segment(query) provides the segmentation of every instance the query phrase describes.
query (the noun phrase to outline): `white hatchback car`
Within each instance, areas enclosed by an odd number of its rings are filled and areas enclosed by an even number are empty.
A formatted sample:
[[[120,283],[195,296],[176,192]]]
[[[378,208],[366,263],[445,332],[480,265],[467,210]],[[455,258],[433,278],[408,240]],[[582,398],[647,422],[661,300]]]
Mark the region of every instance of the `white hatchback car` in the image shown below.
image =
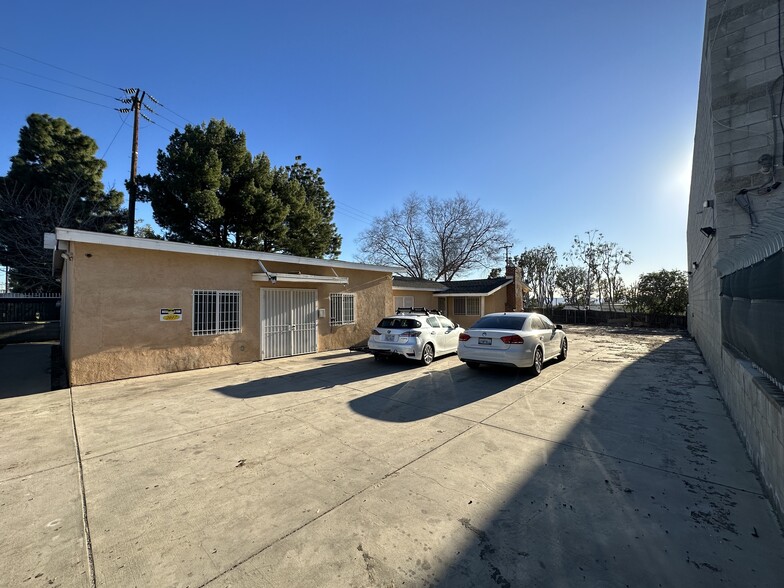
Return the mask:
[[[560,325],[555,325],[546,317],[536,313],[509,312],[487,314],[459,336],[458,358],[473,369],[483,363],[528,368],[536,375],[540,374],[544,362],[553,358],[566,359],[568,348],[567,338]]]
[[[460,335],[464,330],[437,311],[423,308],[399,308],[396,315],[383,318],[372,332],[368,342],[369,350],[377,360],[385,357],[398,356],[419,361],[424,365],[429,365],[435,357],[456,352]]]

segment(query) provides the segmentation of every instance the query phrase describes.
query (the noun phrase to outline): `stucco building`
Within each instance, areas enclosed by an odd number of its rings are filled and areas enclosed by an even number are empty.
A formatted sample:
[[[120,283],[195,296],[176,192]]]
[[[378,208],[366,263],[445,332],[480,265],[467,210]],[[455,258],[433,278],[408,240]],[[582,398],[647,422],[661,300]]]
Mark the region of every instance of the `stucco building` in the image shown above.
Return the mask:
[[[392,276],[403,268],[171,242],[57,228],[53,242],[55,270],[62,284],[61,339],[70,385],[76,385],[348,348],[364,343],[380,319],[402,306],[421,306],[440,310],[455,321],[469,327],[484,313],[521,309],[524,290],[519,269],[509,268],[507,277],[442,283]]]
[[[402,268],[168,242],[64,229],[56,229],[55,271],[62,277],[61,339],[71,385],[75,385],[344,348],[365,340],[381,316],[393,312],[392,273]]]
[[[687,236],[689,272],[689,330],[697,342],[752,456],[779,511],[784,511],[784,270],[784,127],[781,120],[784,103],[784,63],[781,4],[778,0],[707,0]]]

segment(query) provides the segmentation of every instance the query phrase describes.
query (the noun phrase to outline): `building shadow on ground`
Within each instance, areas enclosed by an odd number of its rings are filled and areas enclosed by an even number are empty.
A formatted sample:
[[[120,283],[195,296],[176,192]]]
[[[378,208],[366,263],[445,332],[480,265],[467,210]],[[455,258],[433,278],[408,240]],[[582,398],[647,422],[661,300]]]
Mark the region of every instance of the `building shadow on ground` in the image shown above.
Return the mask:
[[[750,468],[749,463],[696,346],[686,338],[669,341],[624,368],[604,390],[584,391],[565,375],[552,386],[533,389],[524,399],[461,436],[462,451],[452,443],[466,474],[458,490],[464,506],[451,507],[451,525],[458,537],[451,560],[435,562],[440,571],[424,571],[421,566],[408,574],[415,584],[445,587],[480,586],[663,586],[765,585],[784,574],[784,555],[752,537],[761,536],[776,537],[781,533]],[[502,375],[495,379],[482,375],[489,385],[472,393],[487,396],[512,382]],[[437,481],[439,469],[452,467],[449,462],[428,461],[428,474],[437,486],[455,482]],[[591,361],[624,364],[622,355],[603,355]],[[357,401],[362,411],[376,410],[369,401]],[[456,393],[466,400],[471,392],[463,384]],[[434,394],[423,405],[440,405]],[[444,409],[456,403],[447,399],[439,406]],[[375,395],[384,398],[395,394],[391,390]]]
[[[39,343],[22,343],[0,344],[0,399],[33,395],[66,388],[68,384],[65,364],[59,342]]]

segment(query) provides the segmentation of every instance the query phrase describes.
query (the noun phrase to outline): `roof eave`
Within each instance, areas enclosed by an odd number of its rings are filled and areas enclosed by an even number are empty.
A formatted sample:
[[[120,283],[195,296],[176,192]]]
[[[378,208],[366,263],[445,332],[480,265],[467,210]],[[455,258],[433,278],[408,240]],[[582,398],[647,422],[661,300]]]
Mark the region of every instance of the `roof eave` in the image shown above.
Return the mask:
[[[59,246],[59,242],[74,242],[178,253],[265,261],[325,267],[394,273],[402,271],[403,267],[374,265],[336,260],[318,259],[278,253],[271,253],[249,250],[234,249],[141,238],[72,229],[56,228],[55,232]]]

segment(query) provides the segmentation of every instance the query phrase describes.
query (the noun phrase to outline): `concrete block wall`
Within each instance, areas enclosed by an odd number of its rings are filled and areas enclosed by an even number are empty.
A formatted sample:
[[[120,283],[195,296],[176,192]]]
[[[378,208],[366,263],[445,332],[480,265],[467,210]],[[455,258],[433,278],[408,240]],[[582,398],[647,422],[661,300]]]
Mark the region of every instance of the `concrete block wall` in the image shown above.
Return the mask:
[[[751,458],[758,468],[769,493],[781,514],[784,504],[784,394],[756,370],[750,362],[725,348],[719,376],[724,385],[724,398],[736,424],[745,442]]]
[[[761,162],[762,156],[774,157],[775,180],[784,182],[784,133],[778,125],[779,101],[784,90],[784,55],[779,56],[779,3],[775,0],[707,0],[707,4],[687,234],[689,277],[689,330],[703,353],[749,452],[780,514],[784,513],[784,396],[746,359],[738,356],[722,343],[720,292],[721,275],[715,266],[746,241],[752,227],[751,217],[736,201],[739,192],[744,189],[760,227],[764,227],[769,213],[784,208],[784,185],[768,191],[774,178]],[[701,227],[713,227],[717,232],[709,238],[700,232]]]

